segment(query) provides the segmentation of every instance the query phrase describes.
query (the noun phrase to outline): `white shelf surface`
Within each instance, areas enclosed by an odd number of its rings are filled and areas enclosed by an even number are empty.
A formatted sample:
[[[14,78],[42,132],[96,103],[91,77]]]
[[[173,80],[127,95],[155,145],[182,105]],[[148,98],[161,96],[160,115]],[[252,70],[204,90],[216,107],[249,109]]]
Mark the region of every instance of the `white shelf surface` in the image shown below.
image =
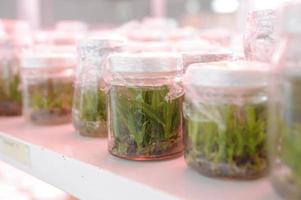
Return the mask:
[[[55,186],[80,199],[87,200],[97,200],[104,199],[115,200],[140,199],[161,200],[177,199],[198,200],[202,199],[211,200],[242,200],[277,200],[281,198],[276,194],[267,178],[263,178],[255,181],[236,181],[211,179],[200,175],[187,167],[182,157],[172,160],[153,162],[123,160],[110,155],[107,151],[106,139],[85,138],[77,135],[74,130],[71,124],[65,125],[45,127],[41,126],[36,126],[26,123],[22,117],[15,117],[11,118],[0,118],[0,159],[46,182]]]

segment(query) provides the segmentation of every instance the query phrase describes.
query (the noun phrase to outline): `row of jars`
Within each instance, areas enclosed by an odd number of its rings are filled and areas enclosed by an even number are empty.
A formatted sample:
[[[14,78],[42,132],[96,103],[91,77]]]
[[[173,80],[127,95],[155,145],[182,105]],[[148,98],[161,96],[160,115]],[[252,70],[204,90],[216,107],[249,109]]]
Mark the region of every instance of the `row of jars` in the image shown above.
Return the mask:
[[[270,163],[275,166],[274,176],[276,187],[295,191],[294,196],[300,195],[298,158],[300,154],[298,143],[300,138],[298,128],[298,101],[300,97],[298,87],[301,82],[300,70],[295,67],[286,68],[281,76],[284,80],[277,89],[283,91],[283,95],[270,97],[268,93],[270,81],[268,77],[269,67],[260,63],[245,61],[229,61],[191,65],[183,75],[183,63],[181,55],[170,53],[120,53],[110,54],[120,51],[121,47],[119,41],[97,40],[84,40],[79,45],[79,66],[74,74],[75,57],[66,54],[52,55],[27,54],[22,61],[22,80],[24,115],[30,121],[36,124],[56,124],[70,122],[72,112],[73,125],[81,135],[97,137],[104,136],[108,133],[110,153],[121,158],[136,160],[158,160],[181,156],[184,149],[185,159],[188,165],[202,174],[223,178],[252,179],[266,175]],[[267,133],[269,124],[273,133],[272,140],[276,158],[268,163]],[[268,108],[269,104],[275,113],[268,124]],[[288,181],[291,185],[287,186]]]
[[[23,97],[23,111],[25,118],[36,124],[58,124],[70,122],[72,117],[74,126],[81,135],[97,137],[108,135],[110,153],[119,157],[134,160],[157,160],[180,156],[184,149],[185,161],[195,170],[206,175],[226,178],[251,179],[266,175],[270,163],[275,167],[273,179],[276,187],[300,197],[300,181],[298,160],[300,153],[300,140],[298,99],[300,99],[301,71],[297,66],[286,66],[278,75],[283,79],[274,84],[275,88],[269,89],[269,67],[263,64],[249,61],[226,61],[190,65],[184,75],[182,55],[172,53],[118,53],[122,46],[120,41],[104,40],[85,40],[79,43],[79,64],[75,73],[76,60],[72,54],[36,53],[24,54],[21,60],[21,77]],[[275,158],[268,163],[267,133],[269,124],[273,135],[271,140]],[[10,110],[14,104],[20,109],[20,93],[16,101],[2,101],[4,110]],[[17,70],[11,72],[14,76],[5,71],[11,79],[2,83],[10,85],[16,76],[19,82]],[[7,91],[13,93],[19,90],[19,86],[9,86]],[[268,121],[268,105],[275,112]],[[268,91],[275,93],[269,96]]]
[[[21,90],[23,93],[23,110],[26,118],[36,124],[56,124],[70,122],[72,117],[75,129],[82,135],[96,137],[105,136],[108,132],[109,152],[118,157],[134,160],[157,160],[180,156],[184,150],[185,160],[189,166],[204,175],[225,178],[254,179],[265,175],[271,165],[273,185],[288,199],[301,199],[300,149],[301,139],[299,99],[301,100],[300,88],[301,84],[301,70],[299,63],[300,50],[294,45],[300,43],[300,30],[287,26],[285,31],[291,34],[285,45],[286,51],[281,53],[279,65],[272,77],[269,67],[261,63],[246,61],[226,61],[213,63],[193,64],[183,71],[183,59],[181,55],[172,53],[120,53],[122,46],[121,41],[103,40],[85,40],[80,42],[78,48],[79,59],[77,70],[75,71],[76,60],[72,54],[30,53],[23,55],[21,65],[21,80],[17,69],[3,65],[1,74],[3,78],[1,95],[6,97],[0,102],[1,110],[21,109]],[[6,96],[12,96],[11,100]]]

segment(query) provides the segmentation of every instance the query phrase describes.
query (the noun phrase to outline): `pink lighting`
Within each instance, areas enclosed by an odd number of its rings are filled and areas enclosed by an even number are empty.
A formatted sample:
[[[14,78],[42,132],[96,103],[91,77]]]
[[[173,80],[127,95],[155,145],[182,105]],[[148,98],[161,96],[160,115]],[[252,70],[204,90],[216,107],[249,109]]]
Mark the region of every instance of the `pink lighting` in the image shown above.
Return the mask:
[[[166,0],[151,0],[151,10],[152,16],[157,18],[161,18],[166,16]]]

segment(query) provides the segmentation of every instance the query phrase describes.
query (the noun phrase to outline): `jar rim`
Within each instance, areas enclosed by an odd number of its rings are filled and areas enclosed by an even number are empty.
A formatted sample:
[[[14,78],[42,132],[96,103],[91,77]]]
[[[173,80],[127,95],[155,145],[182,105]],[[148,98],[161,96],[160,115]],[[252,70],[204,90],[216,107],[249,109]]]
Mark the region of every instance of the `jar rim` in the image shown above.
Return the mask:
[[[220,61],[222,62],[202,63],[194,64],[189,66],[184,76],[184,80],[183,81],[186,86],[192,85],[202,87],[225,88],[236,88],[255,87],[266,86],[268,83],[268,74],[270,67],[269,65],[257,62],[251,61]]]
[[[118,53],[114,54],[109,57],[109,68],[112,73],[144,73],[148,74],[153,73],[160,73],[179,72],[183,71],[183,64],[182,57],[179,53],[161,52],[145,52],[141,53]]]

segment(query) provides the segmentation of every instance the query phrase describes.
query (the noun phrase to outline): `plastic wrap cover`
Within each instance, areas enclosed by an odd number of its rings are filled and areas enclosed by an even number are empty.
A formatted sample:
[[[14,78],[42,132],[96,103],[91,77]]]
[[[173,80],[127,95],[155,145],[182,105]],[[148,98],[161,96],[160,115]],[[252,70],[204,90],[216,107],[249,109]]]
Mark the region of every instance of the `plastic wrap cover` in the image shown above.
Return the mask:
[[[152,53],[130,54],[129,53],[112,55],[109,62],[112,79],[109,83],[108,101],[109,151],[114,155],[128,159],[139,160],[154,160],[167,158],[181,154],[183,146],[182,143],[182,102],[184,93],[180,78],[183,72],[182,63],[182,58],[179,54],[169,53]]]
[[[259,11],[254,11],[250,13],[247,19],[247,23],[244,38],[244,49],[247,60],[252,60],[265,62],[270,63],[273,54],[277,36],[276,26],[277,20],[277,15],[275,10],[257,10]]]
[[[253,70],[251,67],[257,63],[223,63],[216,64],[206,64],[207,66],[192,65],[186,72],[184,79],[185,98],[184,103],[185,132],[184,136],[185,146],[185,159],[188,165],[203,174],[210,176],[227,177],[243,179],[250,179],[259,177],[265,174],[267,169],[267,153],[265,144],[266,140],[267,116],[267,94],[266,90],[267,84],[266,71],[262,70]]]
[[[103,77],[108,76],[107,71],[107,61],[110,54],[121,51],[123,46],[123,41],[114,39],[102,38],[104,39],[89,39],[80,41],[78,48],[79,66],[78,64],[73,104],[72,117],[74,126],[81,135],[93,137],[98,137],[105,136],[107,132],[106,127],[106,96],[107,88]]]

